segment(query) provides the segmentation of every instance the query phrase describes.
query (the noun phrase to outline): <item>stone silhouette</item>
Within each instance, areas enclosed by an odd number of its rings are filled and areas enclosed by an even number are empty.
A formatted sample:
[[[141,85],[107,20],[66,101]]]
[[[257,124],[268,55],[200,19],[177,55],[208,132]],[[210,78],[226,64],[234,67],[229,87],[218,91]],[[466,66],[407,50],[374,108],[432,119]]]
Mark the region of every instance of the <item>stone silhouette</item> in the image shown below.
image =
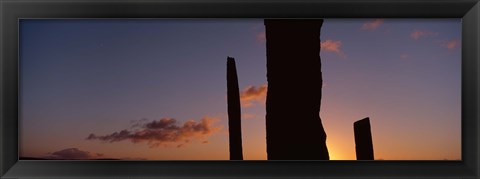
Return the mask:
[[[243,160],[242,144],[241,129],[241,113],[240,98],[238,80],[236,69],[235,60],[231,57],[227,57],[227,89],[228,111],[229,138],[230,156],[230,160]]]
[[[374,160],[374,155],[372,139],[370,123],[370,121],[368,117],[361,120],[354,122],[354,126],[355,144],[357,160]]]
[[[268,160],[329,160],[328,150],[326,144],[326,134],[319,116],[322,85],[321,63],[319,54],[320,50],[320,30],[323,23],[323,19],[266,19],[264,22],[266,31],[267,63],[267,73],[268,87],[266,103],[266,124],[267,156]]]

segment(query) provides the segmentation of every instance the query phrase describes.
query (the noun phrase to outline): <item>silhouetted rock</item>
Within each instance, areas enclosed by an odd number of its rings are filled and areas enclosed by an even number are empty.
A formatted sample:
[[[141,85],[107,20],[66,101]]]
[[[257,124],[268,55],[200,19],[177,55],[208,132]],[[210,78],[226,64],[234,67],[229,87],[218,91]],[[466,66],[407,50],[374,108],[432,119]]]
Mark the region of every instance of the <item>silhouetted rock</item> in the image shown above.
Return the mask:
[[[326,135],[319,115],[320,107],[322,84],[321,64],[319,55],[320,49],[320,29],[323,23],[323,19],[266,19],[264,23],[266,28],[267,64],[267,74],[268,86],[266,104],[266,114],[267,154],[269,160],[328,160],[329,156],[326,144]]]
[[[228,108],[229,130],[229,138],[230,156],[230,160],[243,160],[242,148],[241,127],[241,115],[240,96],[239,92],[238,79],[236,69],[235,60],[231,57],[227,57],[227,92]]]
[[[374,155],[372,139],[371,130],[369,119],[368,117],[361,120],[355,122],[354,125],[355,144],[357,160],[374,160]]]

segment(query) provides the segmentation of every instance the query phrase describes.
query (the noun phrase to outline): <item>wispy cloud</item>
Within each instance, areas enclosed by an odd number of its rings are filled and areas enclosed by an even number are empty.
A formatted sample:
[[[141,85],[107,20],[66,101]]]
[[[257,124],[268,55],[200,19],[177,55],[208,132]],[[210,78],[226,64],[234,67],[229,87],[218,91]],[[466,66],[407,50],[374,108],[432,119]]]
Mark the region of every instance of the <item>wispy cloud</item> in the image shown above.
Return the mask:
[[[363,30],[374,30],[378,28],[382,23],[383,25],[384,20],[382,19],[376,19],[374,20],[365,22],[360,29]]]
[[[410,33],[410,37],[415,40],[417,40],[423,37],[427,37],[434,36],[438,35],[439,33],[426,30],[419,30],[417,29],[415,30]]]
[[[254,86],[252,85],[247,87],[240,91],[240,98],[242,107],[252,107],[256,105],[257,104],[265,105],[267,92],[268,90],[268,85],[266,84],[262,84],[264,85]],[[247,119],[253,119],[258,116],[248,113],[244,113],[243,115],[242,113],[242,118]],[[326,87],[327,85],[324,80],[322,87]]]
[[[401,59],[404,60],[411,58],[410,57],[410,55],[406,53],[402,53],[400,56]]]
[[[451,39],[453,40],[441,41],[440,42],[441,46],[442,46],[448,49],[454,49],[461,45],[460,40],[456,39]]]
[[[54,153],[49,153],[49,155],[44,158],[53,159],[67,159],[78,160],[95,159],[104,156],[104,154],[96,153],[92,153],[88,151],[84,151],[77,148],[69,148],[65,149],[53,152]]]
[[[177,145],[177,147],[181,147],[195,139],[202,139],[203,141],[211,135],[219,131],[224,126],[215,124],[218,120],[217,118],[213,118],[206,116],[199,121],[189,120],[178,126],[176,120],[172,118],[162,118],[162,119],[144,123],[138,123],[132,124],[137,126],[135,130],[126,129],[106,135],[101,135],[91,134],[85,139],[90,140],[98,140],[110,143],[124,141],[129,141],[133,143],[147,143],[152,148],[162,146]]]
[[[268,85],[264,84],[257,87],[255,86],[249,86],[244,89],[240,92],[240,97],[241,103],[243,107],[250,107],[254,105],[254,103],[260,103],[265,104],[267,91],[267,86]]]
[[[257,116],[255,114],[249,113],[242,113],[242,119],[253,119]]]
[[[257,33],[256,38],[258,42],[265,42],[266,40],[266,35],[264,31],[262,32]]]
[[[329,52],[333,52],[340,56],[341,58],[345,58],[347,57],[345,53],[343,52],[341,48],[342,46],[342,42],[340,40],[336,41],[332,40],[326,40],[321,42],[321,49],[326,51]]]

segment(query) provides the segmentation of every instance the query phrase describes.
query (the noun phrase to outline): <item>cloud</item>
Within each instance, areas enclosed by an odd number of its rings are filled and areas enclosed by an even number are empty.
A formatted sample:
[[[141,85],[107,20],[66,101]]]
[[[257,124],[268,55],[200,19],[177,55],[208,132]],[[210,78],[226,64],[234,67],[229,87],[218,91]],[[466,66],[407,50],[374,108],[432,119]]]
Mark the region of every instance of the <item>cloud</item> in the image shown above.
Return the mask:
[[[254,105],[255,102],[265,104],[267,91],[267,86],[268,85],[264,84],[258,87],[253,86],[249,86],[244,89],[240,92],[240,98],[242,106],[246,107],[250,107]]]
[[[77,148],[69,148],[65,149],[51,153],[50,152],[48,156],[46,156],[46,158],[53,159],[75,159],[79,160],[86,159],[94,159],[105,156],[103,155],[105,154],[96,153],[92,153],[88,151],[83,151]]]
[[[253,107],[254,105],[259,103],[264,105],[266,101],[266,97],[268,88],[268,84],[264,84],[259,86],[254,86],[252,85],[247,87],[240,91],[240,99],[242,107]],[[248,113],[243,113],[241,118],[248,119],[253,119],[258,116]],[[327,85],[324,81],[322,85],[325,88]]]
[[[131,127],[131,128],[135,128],[138,127],[147,121],[149,120],[145,118],[143,118],[139,120],[132,120],[130,121]]]
[[[330,40],[326,40],[321,42],[321,49],[322,49],[328,52],[333,52],[340,56],[342,58],[346,58],[346,54],[341,50],[342,42],[338,40],[339,41]]]
[[[402,53],[400,56],[401,59],[405,60],[410,58],[410,55],[406,53]]]
[[[262,42],[266,41],[266,36],[265,32],[259,32],[258,34],[257,32],[256,38],[258,42]]]
[[[414,39],[415,40],[417,40],[422,37],[426,37],[435,36],[439,34],[436,32],[434,32],[426,30],[416,30],[418,29],[415,30],[410,33],[410,37]]]
[[[376,19],[372,21],[368,21],[364,23],[360,29],[363,30],[374,30],[378,28],[382,23],[383,25],[384,20],[382,19]]]
[[[129,141],[133,143],[147,143],[152,148],[162,146],[177,145],[177,147],[181,147],[195,139],[204,139],[217,132],[224,126],[220,125],[213,125],[220,120],[206,116],[199,121],[189,120],[180,125],[177,125],[177,121],[172,118],[163,118],[159,120],[138,124],[139,123],[133,124],[139,126],[136,130],[123,129],[123,130],[106,135],[101,135],[91,134],[85,139],[90,140],[97,140],[110,143],[124,141]]]
[[[440,41],[441,46],[442,46],[448,49],[454,49],[459,46],[461,45],[460,40],[456,39],[452,39],[454,40],[444,41]]]
[[[253,119],[257,116],[255,114],[247,113],[243,113],[242,115],[242,119],[247,119],[245,120],[249,119]]]

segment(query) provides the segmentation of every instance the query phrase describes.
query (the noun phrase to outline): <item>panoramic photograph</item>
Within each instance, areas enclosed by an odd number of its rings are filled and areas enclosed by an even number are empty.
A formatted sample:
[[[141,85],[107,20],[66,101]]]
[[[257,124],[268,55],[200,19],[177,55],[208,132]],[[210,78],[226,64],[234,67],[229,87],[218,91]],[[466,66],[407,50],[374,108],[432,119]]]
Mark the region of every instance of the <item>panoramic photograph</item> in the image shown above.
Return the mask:
[[[382,18],[324,19],[19,19],[19,160],[461,160],[461,32],[462,20],[458,18],[412,19]]]

